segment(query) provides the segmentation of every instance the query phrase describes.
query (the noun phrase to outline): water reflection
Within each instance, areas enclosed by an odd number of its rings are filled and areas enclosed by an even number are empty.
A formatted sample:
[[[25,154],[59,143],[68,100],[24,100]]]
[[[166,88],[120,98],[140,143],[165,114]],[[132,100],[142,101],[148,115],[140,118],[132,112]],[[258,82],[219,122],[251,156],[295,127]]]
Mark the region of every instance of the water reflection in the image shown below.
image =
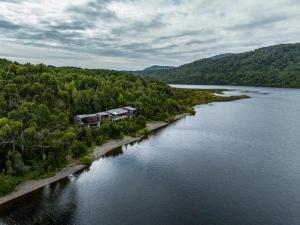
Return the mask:
[[[123,150],[122,147],[118,147],[120,148],[117,148],[105,154],[103,157],[106,158],[112,157],[113,158],[118,156],[119,155],[123,154]]]
[[[0,224],[2,223],[16,225],[66,225],[70,224],[77,206],[76,196],[77,192],[75,188],[64,189],[72,182],[69,178],[67,178],[57,182],[49,185],[31,194],[24,197],[18,199],[6,205],[0,209],[1,214],[0,215],[4,217],[4,219],[0,220]],[[56,197],[61,194],[64,194],[58,198]]]
[[[158,129],[152,132],[151,131],[151,135],[145,135],[143,138],[132,143],[130,143],[124,146],[116,148],[108,152],[101,157],[103,158],[114,158],[123,154],[128,148],[133,147],[144,141],[148,140],[151,136],[152,138],[154,137],[158,135],[160,135],[159,134],[163,128],[162,129]],[[170,127],[175,124],[173,123],[174,124],[171,124],[167,127]]]

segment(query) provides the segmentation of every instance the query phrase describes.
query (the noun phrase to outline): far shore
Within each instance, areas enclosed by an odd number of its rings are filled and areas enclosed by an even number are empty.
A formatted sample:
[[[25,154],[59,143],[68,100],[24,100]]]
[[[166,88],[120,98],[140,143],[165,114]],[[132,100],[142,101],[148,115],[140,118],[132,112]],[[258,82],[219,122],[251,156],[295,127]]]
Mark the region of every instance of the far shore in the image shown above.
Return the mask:
[[[42,188],[53,183],[57,182],[83,170],[90,166],[78,163],[73,163],[68,165],[60,171],[54,176],[48,178],[36,180],[29,181],[24,183],[17,186],[14,192],[11,193],[0,198],[0,207],[12,201],[22,197]],[[95,148],[92,154],[92,160],[94,161],[100,158],[110,151],[128,144],[130,144],[140,140],[146,137],[146,135],[139,135],[141,136],[133,137],[126,136],[120,140],[112,140],[102,145]],[[146,129],[147,129],[149,133],[162,128],[180,119],[189,115],[189,113],[186,113],[175,116],[173,120],[169,122],[147,123]]]

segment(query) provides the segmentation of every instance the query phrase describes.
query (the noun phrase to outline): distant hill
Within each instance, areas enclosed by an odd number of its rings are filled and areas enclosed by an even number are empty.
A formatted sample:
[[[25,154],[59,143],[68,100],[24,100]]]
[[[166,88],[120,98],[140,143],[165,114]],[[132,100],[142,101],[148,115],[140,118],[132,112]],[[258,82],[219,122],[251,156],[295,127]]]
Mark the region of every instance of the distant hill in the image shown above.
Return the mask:
[[[172,69],[176,67],[168,66],[162,66],[158,65],[154,65],[149,67],[148,67],[143,70],[137,71],[130,71],[128,72],[132,73],[136,75],[143,76],[151,75],[153,73],[151,72],[159,71],[161,72],[166,71],[170,69]]]
[[[147,71],[142,75],[152,78],[154,78],[167,83],[194,84],[206,84],[229,85],[263,86],[276,87],[287,87],[300,88],[300,43],[295,44],[285,44],[262,48],[248,52],[236,54],[225,54],[203,59],[187,64],[181,66],[168,69]]]
[[[210,59],[214,60],[223,58],[228,56],[235,55],[232,53],[224,53],[226,54],[222,54],[214,56],[209,58]]]
[[[146,71],[150,71],[163,70],[167,70],[175,67],[169,66],[164,66],[154,65],[149,67],[148,67],[143,70]]]

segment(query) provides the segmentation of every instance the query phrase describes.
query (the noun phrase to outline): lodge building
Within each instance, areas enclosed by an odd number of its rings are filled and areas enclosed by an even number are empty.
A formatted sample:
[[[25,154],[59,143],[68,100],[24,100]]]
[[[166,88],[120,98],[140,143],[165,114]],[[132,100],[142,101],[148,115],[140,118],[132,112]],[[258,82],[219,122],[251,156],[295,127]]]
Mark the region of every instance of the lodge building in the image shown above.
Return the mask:
[[[93,126],[99,126],[106,121],[117,121],[129,118],[131,118],[136,115],[138,109],[128,106],[127,107],[123,107],[106,111],[93,114],[89,114],[77,115],[74,117],[74,121],[75,125],[79,127],[88,126],[88,127]]]

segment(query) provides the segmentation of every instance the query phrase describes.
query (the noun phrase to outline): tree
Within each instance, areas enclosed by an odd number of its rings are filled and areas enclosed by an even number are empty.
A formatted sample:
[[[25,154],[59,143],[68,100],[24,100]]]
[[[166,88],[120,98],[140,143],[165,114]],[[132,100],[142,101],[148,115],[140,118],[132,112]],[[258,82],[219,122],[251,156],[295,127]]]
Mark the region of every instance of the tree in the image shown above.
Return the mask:
[[[7,118],[1,118],[0,121],[0,146],[6,145],[10,145],[12,146],[12,150],[15,151],[16,149],[16,144],[19,139],[20,139],[21,127],[22,129],[22,123],[18,121],[14,121]]]

